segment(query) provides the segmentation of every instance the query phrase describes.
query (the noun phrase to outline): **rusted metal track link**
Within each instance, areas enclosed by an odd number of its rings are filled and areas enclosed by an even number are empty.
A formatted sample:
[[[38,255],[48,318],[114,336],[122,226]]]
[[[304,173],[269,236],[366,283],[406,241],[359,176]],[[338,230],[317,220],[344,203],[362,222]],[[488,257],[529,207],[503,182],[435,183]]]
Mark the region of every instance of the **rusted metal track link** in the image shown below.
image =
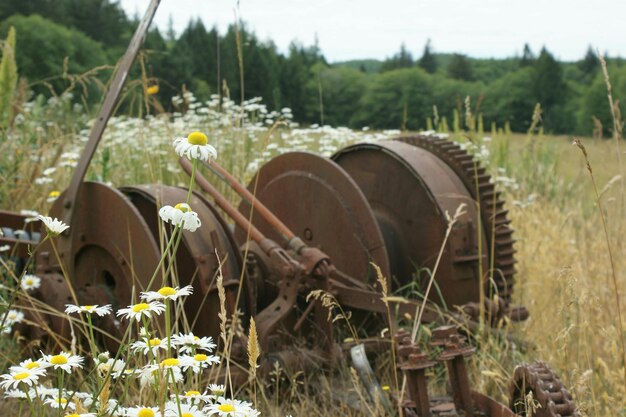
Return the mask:
[[[516,367],[511,387],[510,408],[520,415],[532,415],[536,417],[580,417],[580,413],[578,412],[570,394],[554,371],[545,362],[536,362],[532,364],[526,364]]]

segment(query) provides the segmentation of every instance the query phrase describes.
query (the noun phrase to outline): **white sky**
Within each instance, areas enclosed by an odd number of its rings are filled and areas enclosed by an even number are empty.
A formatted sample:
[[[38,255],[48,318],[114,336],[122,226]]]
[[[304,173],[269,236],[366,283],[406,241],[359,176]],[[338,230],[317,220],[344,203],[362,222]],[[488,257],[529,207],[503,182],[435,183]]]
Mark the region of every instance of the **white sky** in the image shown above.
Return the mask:
[[[322,52],[330,62],[366,58],[383,59],[396,53],[403,41],[416,59],[420,57],[426,40],[430,37],[435,52],[460,52],[475,57],[494,57],[499,58],[521,54],[524,43],[528,42],[536,54],[544,44],[559,60],[577,60],[583,56],[589,44],[612,56],[626,56],[626,26],[623,21],[626,14],[626,1],[620,0],[339,0],[240,0],[237,13],[262,40],[271,39],[283,53],[293,39],[310,46],[317,36]],[[234,22],[237,8],[237,0],[162,0],[155,19],[159,28],[166,29],[171,15],[177,34],[184,30],[190,18],[201,18],[207,27],[217,25],[222,34],[228,25]],[[137,13],[142,17],[150,0],[119,0],[123,8],[131,15]]]

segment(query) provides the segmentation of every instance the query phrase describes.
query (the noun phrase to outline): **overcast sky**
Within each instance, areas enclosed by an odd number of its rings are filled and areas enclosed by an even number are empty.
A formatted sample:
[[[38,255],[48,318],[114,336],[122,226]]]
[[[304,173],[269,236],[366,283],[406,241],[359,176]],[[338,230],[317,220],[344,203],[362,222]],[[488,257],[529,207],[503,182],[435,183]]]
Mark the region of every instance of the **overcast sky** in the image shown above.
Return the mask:
[[[493,57],[500,58],[520,54],[526,41],[536,53],[544,45],[560,60],[577,60],[583,56],[589,44],[612,56],[626,56],[626,1],[620,0],[405,0],[239,0],[162,0],[155,19],[159,28],[166,29],[171,15],[176,32],[181,33],[191,18],[201,18],[207,27],[217,25],[221,32],[239,16],[263,40],[271,39],[283,53],[293,39],[308,45],[312,44],[317,36],[322,52],[330,62],[366,58],[383,59],[394,54],[403,41],[417,59],[421,54],[426,40],[430,37],[435,52],[459,52],[475,57]],[[128,13],[143,15],[150,0],[118,0]]]

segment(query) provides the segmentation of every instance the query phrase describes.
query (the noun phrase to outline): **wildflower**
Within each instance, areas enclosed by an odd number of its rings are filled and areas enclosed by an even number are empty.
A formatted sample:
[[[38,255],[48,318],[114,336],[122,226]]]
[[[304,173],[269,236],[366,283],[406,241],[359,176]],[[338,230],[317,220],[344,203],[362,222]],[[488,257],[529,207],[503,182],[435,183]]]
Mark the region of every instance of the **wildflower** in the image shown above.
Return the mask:
[[[53,408],[60,408],[65,409],[70,408],[68,409],[74,410],[76,406],[73,402],[67,402],[69,401],[65,398],[60,398],[57,396],[44,400],[44,404],[51,406]]]
[[[158,407],[144,407],[140,406],[138,407],[128,408],[125,415],[129,417],[162,417]]]
[[[22,279],[21,284],[21,288],[26,291],[27,291],[39,288],[41,284],[41,278],[38,277],[34,275],[28,274],[26,274]]]
[[[146,93],[149,95],[154,95],[158,94],[159,90],[159,86],[157,83],[146,88]]]
[[[175,368],[173,367],[178,367],[181,365],[181,361],[177,358],[165,358],[167,359],[162,360],[160,364],[160,366],[166,369]]]
[[[146,385],[154,383],[159,375],[159,365],[147,365],[141,369],[138,373],[138,377],[140,380],[140,384],[142,387]],[[168,375],[164,375],[164,378],[170,379],[172,375],[175,382],[180,382],[183,378],[182,372],[178,366],[172,366],[168,368]]]
[[[100,306],[96,305],[91,305],[79,306],[71,304],[66,304],[65,314],[69,314],[76,313],[96,314],[101,317],[107,315],[111,313],[112,309],[111,305]]]
[[[156,291],[141,292],[141,298],[149,302],[156,300],[176,300],[180,296],[186,296],[192,294],[193,288],[190,284],[180,289],[178,287],[174,288],[166,286]]]
[[[181,395],[177,397],[175,393],[172,396],[173,399],[179,398],[177,399],[184,402],[189,401],[193,404],[197,399],[206,403],[211,402],[214,397],[213,395],[209,395],[206,391],[203,394],[196,390],[190,390]]]
[[[142,341],[137,341],[131,344],[131,348],[136,352],[141,352],[146,356],[150,350],[153,356],[157,356],[159,349],[167,349],[167,344],[166,340],[162,340],[158,338],[151,338],[153,339]]]
[[[36,211],[32,210],[20,210],[20,214],[28,217],[24,220],[25,223],[29,223],[37,220],[37,216],[40,214]]]
[[[113,378],[118,378],[126,374],[125,370],[126,364],[124,360],[120,359],[116,359],[105,357],[99,358],[99,363],[97,363],[97,370],[101,378],[103,378],[110,373]]]
[[[27,359],[21,362],[20,361],[19,366],[10,367],[12,368],[10,369],[20,368],[24,368],[29,370],[38,369],[44,369],[45,367],[41,362],[41,360],[34,361],[31,359]]]
[[[48,234],[53,237],[58,235],[63,232],[70,227],[61,221],[56,218],[53,219],[50,217],[39,215],[36,218],[42,221],[48,230]]]
[[[26,392],[23,391],[18,389],[14,389],[10,390],[6,390],[4,394],[4,398],[9,398],[26,399],[27,397]]]
[[[194,373],[199,373],[203,368],[207,368],[212,365],[220,362],[220,358],[216,356],[199,353],[192,356],[184,356],[180,357],[181,366],[184,371],[190,368],[192,369]]]
[[[178,352],[183,353],[191,353],[198,350],[203,350],[211,352],[216,346],[211,337],[201,337],[196,336],[192,333],[186,334],[181,333],[178,335],[172,335],[171,340],[172,344],[177,348]]]
[[[47,202],[50,203],[54,202],[60,195],[60,192],[56,190],[52,190],[48,195]]]
[[[159,214],[162,220],[167,223],[170,223],[176,226],[182,227],[186,230],[193,232],[201,226],[201,222],[196,212],[193,211],[187,203],[179,203],[174,206],[166,205],[159,210]]]
[[[41,369],[31,369],[21,368],[12,371],[7,374],[0,375],[1,380],[0,383],[0,388],[6,390],[12,388],[17,388],[21,382],[29,386],[32,386],[36,383],[40,376],[43,376],[46,372]]]
[[[223,396],[225,392],[225,387],[224,385],[210,384],[208,388],[211,392],[212,395],[219,396]]]
[[[217,158],[217,152],[215,148],[208,144],[208,137],[204,134],[200,132],[192,132],[186,137],[177,138],[172,142],[176,153],[180,156],[186,156],[189,160],[197,159],[205,161]]]
[[[10,310],[9,310],[6,316],[6,322],[10,325],[21,322],[24,318],[24,313],[21,313],[23,312],[16,310],[12,309]]]
[[[159,316],[165,309],[165,305],[161,303],[157,302],[152,302],[148,303],[140,303],[133,305],[128,306],[127,308],[118,310],[116,314],[118,316],[125,316],[130,320],[135,319],[138,323],[143,316],[151,318],[153,313]]]
[[[184,403],[176,404],[178,403],[168,402],[165,407],[165,417],[204,417],[205,415],[197,406]],[[179,412],[179,406],[180,408],[180,415]]]
[[[68,414],[64,417],[97,417],[96,413],[73,413],[72,414]]]
[[[66,352],[62,352],[57,355],[43,355],[43,364],[48,367],[52,367],[55,369],[61,369],[68,373],[71,373],[72,368],[82,368],[83,358],[77,355],[72,355]]]
[[[207,415],[212,415],[234,417],[246,417],[252,415],[258,415],[255,410],[251,407],[251,403],[246,402],[234,399],[228,400],[220,396],[214,404],[209,405],[206,409]]]

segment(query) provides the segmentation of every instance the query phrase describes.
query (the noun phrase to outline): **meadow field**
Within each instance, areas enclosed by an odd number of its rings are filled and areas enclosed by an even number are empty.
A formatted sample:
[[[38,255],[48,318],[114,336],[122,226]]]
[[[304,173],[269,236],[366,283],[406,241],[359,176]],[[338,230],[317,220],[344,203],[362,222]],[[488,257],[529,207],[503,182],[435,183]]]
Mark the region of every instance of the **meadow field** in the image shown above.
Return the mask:
[[[476,336],[477,353],[471,362],[471,377],[478,389],[506,402],[509,381],[516,363],[540,359],[550,363],[569,387],[583,415],[600,417],[626,414],[626,385],[623,344],[623,313],[626,288],[626,261],[623,238],[626,231],[624,171],[626,142],[581,138],[594,176],[588,172],[586,158],[570,136],[548,136],[537,130],[522,135],[498,130],[483,133],[468,127],[456,132],[438,132],[466,145],[488,169],[503,193],[515,233],[518,265],[514,301],[529,308],[530,318],[502,329],[522,344],[490,337],[488,330]],[[184,113],[139,118],[117,117],[111,120],[86,178],[120,186],[132,184],[155,183],[188,186],[188,178],[180,169],[171,146],[172,139],[196,131],[204,132],[218,152],[218,161],[242,181],[247,182],[262,164],[276,155],[293,150],[308,150],[326,156],[351,143],[389,139],[402,132],[322,126],[299,126],[291,121],[291,111],[269,112],[258,99],[238,105],[228,100],[221,103],[216,97],[207,102],[198,102],[190,95],[176,98],[187,105]],[[46,100],[41,99],[27,103],[10,128],[0,134],[0,208],[13,211],[32,210],[45,214],[56,197],[66,188],[89,132],[90,119],[68,94]],[[326,378],[309,374],[302,382],[279,394],[267,387],[267,395],[254,396],[247,390],[236,393],[269,416],[373,415],[378,411],[367,408],[359,411],[337,401]],[[0,356],[0,373],[23,359],[30,353],[4,336]],[[234,194],[213,178],[214,184],[234,202],[238,202]],[[0,409],[17,413],[16,403],[6,400]],[[390,373],[380,364],[383,384]],[[347,363],[341,373],[350,381]],[[18,411],[27,415],[27,404]],[[141,397],[141,390],[131,394]]]

